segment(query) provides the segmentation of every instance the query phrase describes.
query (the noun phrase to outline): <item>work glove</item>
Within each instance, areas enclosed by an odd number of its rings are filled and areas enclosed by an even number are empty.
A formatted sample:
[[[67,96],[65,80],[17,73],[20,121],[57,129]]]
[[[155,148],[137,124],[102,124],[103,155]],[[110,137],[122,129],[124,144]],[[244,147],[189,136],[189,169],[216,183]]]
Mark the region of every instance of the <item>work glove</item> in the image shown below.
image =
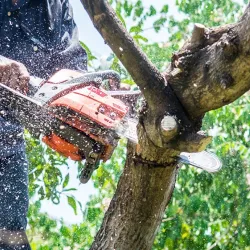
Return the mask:
[[[27,69],[22,63],[15,61],[12,60],[2,56],[0,56],[0,83],[4,84],[13,89],[23,94],[26,94],[28,90],[28,86],[30,79],[30,77]]]

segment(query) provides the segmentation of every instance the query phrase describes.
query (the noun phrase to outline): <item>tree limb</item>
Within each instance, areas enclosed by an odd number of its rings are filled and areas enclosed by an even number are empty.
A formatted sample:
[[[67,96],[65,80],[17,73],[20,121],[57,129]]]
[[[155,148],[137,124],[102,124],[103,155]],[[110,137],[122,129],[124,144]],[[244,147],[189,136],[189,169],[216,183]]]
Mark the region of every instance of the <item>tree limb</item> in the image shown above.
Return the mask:
[[[238,23],[211,29],[206,29],[203,39],[200,36],[202,32],[199,33],[199,37],[200,43],[192,44],[192,40],[187,44],[172,58],[172,62],[166,73],[166,77],[169,83],[189,115],[194,119],[204,115],[207,111],[219,108],[232,102],[238,98],[248,90],[250,89],[250,5],[248,5],[244,15]]]
[[[133,79],[140,88],[145,97],[149,104],[154,103],[159,103],[159,101],[163,95],[165,84],[165,80],[161,73],[157,69],[149,60],[139,47],[136,44],[133,39],[126,30],[119,19],[117,17],[113,9],[108,5],[107,1],[101,0],[81,0],[81,1],[89,15],[95,27],[101,34],[106,42],[114,52],[119,59],[131,75]]]
[[[178,121],[179,131],[186,131],[183,133],[189,133],[194,127],[191,121],[187,117],[181,104],[169,85],[167,84],[165,79],[163,76],[149,60],[139,47],[138,47],[115,14],[113,9],[108,5],[107,1],[101,0],[81,0],[94,25],[117,56],[129,72],[136,83],[140,88],[148,104],[148,111],[144,118],[144,122],[143,126],[149,138],[154,142],[155,146],[162,147],[173,137],[168,136],[159,129],[161,121],[165,115],[174,115]]]

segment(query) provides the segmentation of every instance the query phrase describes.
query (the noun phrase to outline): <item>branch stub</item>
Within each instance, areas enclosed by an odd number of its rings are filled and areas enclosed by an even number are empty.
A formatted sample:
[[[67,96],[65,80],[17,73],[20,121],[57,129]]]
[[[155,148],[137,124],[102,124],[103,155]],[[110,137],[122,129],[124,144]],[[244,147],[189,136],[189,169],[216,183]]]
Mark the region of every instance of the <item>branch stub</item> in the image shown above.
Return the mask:
[[[177,134],[178,129],[178,125],[176,121],[175,117],[169,115],[165,115],[161,122],[161,131],[164,136],[167,140],[170,140],[174,138]]]

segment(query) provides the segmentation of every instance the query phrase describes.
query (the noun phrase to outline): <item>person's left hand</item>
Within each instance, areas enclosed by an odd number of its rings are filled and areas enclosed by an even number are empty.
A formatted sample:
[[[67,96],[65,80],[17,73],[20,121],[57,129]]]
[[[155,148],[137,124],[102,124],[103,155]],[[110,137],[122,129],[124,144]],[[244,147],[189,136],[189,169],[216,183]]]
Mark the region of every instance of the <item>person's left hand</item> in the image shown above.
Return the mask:
[[[30,79],[30,77],[28,71],[24,65],[22,63],[0,56],[0,83],[2,83],[11,88],[20,92],[24,94],[26,94],[28,90],[28,86]]]

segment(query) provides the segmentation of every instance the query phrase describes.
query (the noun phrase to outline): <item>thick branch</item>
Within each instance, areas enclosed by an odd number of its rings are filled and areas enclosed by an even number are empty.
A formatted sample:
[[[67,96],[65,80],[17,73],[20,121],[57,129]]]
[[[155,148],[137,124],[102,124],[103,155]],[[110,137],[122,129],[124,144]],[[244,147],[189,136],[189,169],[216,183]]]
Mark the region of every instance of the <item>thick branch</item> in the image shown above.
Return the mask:
[[[197,39],[195,39],[195,44],[190,43],[186,44],[182,50],[174,56],[171,65],[166,73],[166,77],[171,86],[190,116],[196,118],[204,115],[207,111],[216,109],[232,102],[250,89],[250,5],[248,5],[244,15],[238,23],[214,29],[206,29],[206,31],[201,39],[202,32],[199,32],[199,36],[200,44],[197,45]]]
[[[80,0],[84,6],[97,30],[101,33],[105,41],[111,48],[126,68],[131,75],[133,79],[140,88],[149,104],[152,103],[158,103],[160,99],[164,97],[163,91],[164,87],[165,80],[161,73],[157,70],[155,66],[151,63],[142,51],[135,43],[120,21],[117,17],[112,8],[108,5],[107,1],[103,0]]]
[[[175,117],[171,116],[164,116],[164,117],[161,122],[161,130],[162,134],[166,137],[167,140],[169,140],[173,138],[177,135],[178,131],[178,125],[176,120]]]
[[[153,141],[155,145],[161,147],[168,141],[168,137],[159,129],[160,125],[160,121],[164,116],[167,113],[171,115],[175,115],[181,126],[185,128],[186,131],[192,127],[184,112],[183,108],[173,92],[169,85],[166,86],[165,78],[163,76],[149,60],[139,47],[135,43],[132,38],[125,29],[120,21],[116,16],[112,8],[108,5],[107,1],[101,0],[81,0],[81,1],[97,29],[101,34],[105,40],[124,65],[136,83],[140,88],[148,104],[150,111],[148,111],[147,119],[144,119],[144,128],[149,138]]]

